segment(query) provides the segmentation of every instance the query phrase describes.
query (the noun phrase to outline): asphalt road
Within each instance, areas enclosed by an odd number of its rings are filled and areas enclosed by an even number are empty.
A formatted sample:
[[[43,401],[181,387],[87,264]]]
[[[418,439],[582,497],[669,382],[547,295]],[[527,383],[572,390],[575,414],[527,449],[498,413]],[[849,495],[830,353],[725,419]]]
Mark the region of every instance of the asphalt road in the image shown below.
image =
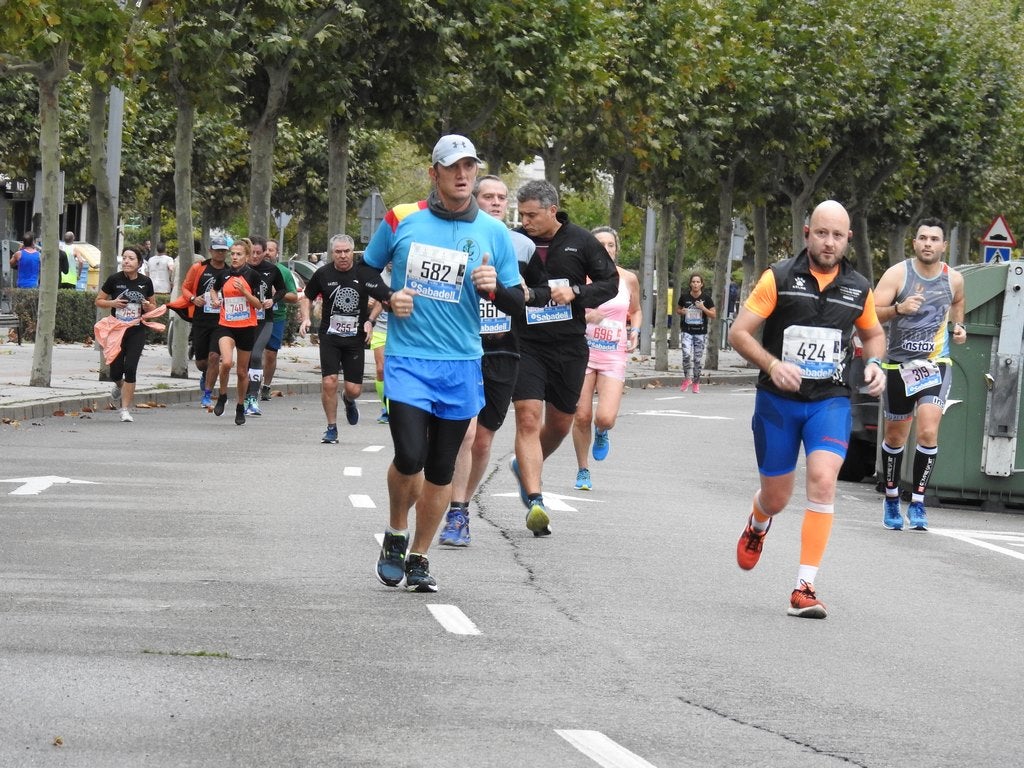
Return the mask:
[[[439,593],[419,596],[379,585],[373,574],[378,535],[386,522],[385,472],[391,457],[389,430],[375,423],[376,403],[364,397],[361,425],[340,427],[340,445],[319,444],[323,421],[317,396],[277,398],[242,428],[188,404],[137,411],[135,424],[120,424],[115,411],[0,426],[0,766],[419,766],[671,768],[675,766],[1007,766],[1021,763],[1024,683],[1024,516],[965,509],[931,509],[931,533],[891,532],[881,526],[881,502],[870,485],[841,484],[832,541],[816,586],[831,613],[826,621],[792,619],[784,613],[796,573],[801,515],[797,506],[776,519],[757,570],[740,572],[733,554],[757,480],[749,425],[752,389],[709,385],[699,397],[664,388],[629,391],[607,461],[592,464],[594,492],[572,491],[576,465],[568,441],[546,465],[545,484],[555,535],[537,540],[524,528],[522,507],[506,465],[514,436],[511,422],[497,435],[492,472],[472,508],[471,547],[430,551]],[[38,477],[72,478],[49,486]]]

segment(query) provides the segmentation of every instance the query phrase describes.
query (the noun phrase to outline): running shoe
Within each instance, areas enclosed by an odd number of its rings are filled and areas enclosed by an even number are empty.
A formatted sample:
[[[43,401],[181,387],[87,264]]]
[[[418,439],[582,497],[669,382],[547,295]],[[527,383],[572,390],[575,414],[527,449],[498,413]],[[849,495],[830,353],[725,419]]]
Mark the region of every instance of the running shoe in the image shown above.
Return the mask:
[[[884,527],[891,530],[902,530],[903,526],[903,518],[901,512],[900,501],[898,496],[891,497],[885,495],[883,506],[884,513],[883,520]]]
[[[121,387],[116,384],[111,388],[111,398],[115,405],[119,405],[121,401]]]
[[[134,420],[131,414],[127,409],[121,410],[120,419],[121,422],[133,422]]]
[[[237,425],[244,425],[246,422],[245,407],[241,404],[236,404],[236,412],[234,422]]]
[[[541,500],[537,499],[531,503],[526,517],[526,527],[533,532],[535,537],[550,535],[551,531],[549,526],[550,520],[549,516]]]
[[[925,508],[922,502],[912,501],[908,506],[907,515],[910,528],[914,530],[926,531],[928,526],[927,518]]]
[[[227,394],[219,394],[213,411],[216,416],[221,416],[224,411],[227,399]]]
[[[205,407],[208,408],[213,406],[212,391],[210,390],[204,390],[203,395],[200,402],[201,407]]]
[[[593,458],[597,461],[602,461],[607,457],[610,449],[610,439],[608,434],[608,430],[599,430],[595,428],[592,452]]]
[[[384,408],[379,415],[376,420],[378,424],[389,424],[389,416],[388,412],[386,408]]]
[[[799,588],[791,592],[790,607],[787,611],[788,615],[802,618],[825,619],[827,615],[826,606],[817,599],[813,586],[802,579]]]
[[[406,576],[406,553],[408,546],[408,536],[389,532],[385,532],[382,545],[376,567],[376,575],[379,581],[387,586],[398,586]]]
[[[469,524],[466,507],[451,506],[447,513],[446,522],[439,538],[440,545],[460,547],[468,546],[470,542]]]
[[[255,396],[252,397],[246,397],[244,412],[246,416],[263,416],[257,400]]]
[[[325,444],[338,444],[338,430],[336,425],[328,425],[328,426],[322,437],[321,442]]]
[[[771,526],[771,520],[769,520],[768,527],[763,531],[757,531],[753,526],[753,517],[751,513],[744,531],[738,541],[736,553],[738,566],[742,569],[751,570],[756,566],[760,558],[763,546],[763,541]]]
[[[359,412],[355,402],[343,397],[343,403],[345,408],[346,418],[349,425],[356,425],[359,420]]]
[[[692,386],[692,391],[695,395],[700,393],[700,386],[698,382],[694,382]]]
[[[266,385],[262,385],[260,399],[263,401],[271,401],[271,391],[270,386]]]
[[[691,379],[688,378],[684,379],[679,388],[681,392],[686,392],[691,385]]]
[[[411,554],[408,559],[405,568],[406,589],[410,592],[432,593],[438,591],[436,582],[429,572],[429,563],[427,558],[421,555]]]
[[[574,488],[577,490],[592,490],[592,479],[588,468],[580,468],[578,471]]]
[[[522,483],[519,471],[519,466],[516,458],[514,455],[509,462],[510,469],[514,476],[518,485],[519,492],[522,503],[528,510],[530,507],[530,500]]]

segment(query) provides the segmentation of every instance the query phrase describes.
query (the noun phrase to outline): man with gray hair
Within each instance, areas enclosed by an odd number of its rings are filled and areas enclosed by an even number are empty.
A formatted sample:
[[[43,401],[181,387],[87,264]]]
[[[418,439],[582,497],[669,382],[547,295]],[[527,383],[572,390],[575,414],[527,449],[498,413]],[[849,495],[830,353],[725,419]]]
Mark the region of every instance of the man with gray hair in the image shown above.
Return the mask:
[[[360,418],[356,401],[362,389],[366,341],[372,333],[372,324],[369,319],[368,297],[386,301],[391,292],[376,270],[362,264],[355,265],[353,239],[344,233],[331,237],[329,245],[332,260],[316,270],[306,285],[300,301],[300,334],[305,336],[309,330],[311,302],[323,299],[319,329],[319,349],[322,379],[322,404],[327,420],[327,428],[320,442],[330,444],[338,443],[337,421],[339,373],[344,377],[343,399],[348,423],[355,426]]]
[[[519,485],[520,497],[527,509],[526,526],[536,536],[550,535],[549,518],[541,493],[543,461],[555,451],[571,429],[589,359],[585,312],[615,297],[618,289],[618,272],[606,249],[589,230],[570,222],[567,214],[559,209],[558,191],[548,181],[536,180],[524,184],[517,193],[521,230],[534,242],[536,250],[523,274],[527,286],[526,309],[520,328],[520,367],[513,394],[516,422],[515,455],[510,465]]]

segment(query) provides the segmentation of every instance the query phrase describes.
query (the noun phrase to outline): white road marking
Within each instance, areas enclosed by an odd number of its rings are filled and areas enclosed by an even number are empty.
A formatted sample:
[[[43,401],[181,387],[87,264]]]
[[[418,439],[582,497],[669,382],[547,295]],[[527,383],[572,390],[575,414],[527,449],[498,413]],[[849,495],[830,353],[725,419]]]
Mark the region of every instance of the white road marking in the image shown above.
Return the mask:
[[[374,509],[376,506],[371,497],[367,495],[354,494],[349,496],[349,500],[353,507]]]
[[[476,626],[457,606],[444,604],[428,604],[427,607],[439,623],[450,633],[462,635],[477,635],[481,634]]]
[[[550,510],[564,512],[574,512],[579,511],[574,507],[566,503],[566,500],[573,501],[582,501],[601,504],[606,502],[600,499],[594,498],[577,497],[544,492],[543,497],[545,507]],[[510,497],[519,498],[519,492],[506,493],[492,494],[495,497]]]
[[[363,452],[379,452],[384,450],[385,446],[381,445],[370,445],[363,449]]]
[[[0,480],[0,482],[9,483],[19,483],[19,487],[9,492],[9,495],[36,495],[56,484],[99,484],[92,481],[79,480],[57,476],[38,476],[24,478],[6,479]]]
[[[604,768],[656,768],[652,764],[623,747],[598,731],[586,730],[566,730],[556,729],[555,732],[582,753]]]
[[[990,542],[997,541],[1024,549],[1024,533],[1006,532],[995,532],[928,528],[931,533],[956,539],[967,543],[1024,561],[1024,551],[1016,551]]]
[[[656,416],[660,417],[665,416],[706,420],[734,420],[729,417],[702,415],[691,413],[687,411],[671,410],[650,410],[648,411],[642,411],[634,412],[633,415],[646,416]]]
[[[382,533],[375,533],[374,537],[378,545],[379,546],[383,546],[384,534]]]
[[[343,476],[352,476],[357,477],[362,476],[362,467],[357,467],[348,466],[343,468]]]

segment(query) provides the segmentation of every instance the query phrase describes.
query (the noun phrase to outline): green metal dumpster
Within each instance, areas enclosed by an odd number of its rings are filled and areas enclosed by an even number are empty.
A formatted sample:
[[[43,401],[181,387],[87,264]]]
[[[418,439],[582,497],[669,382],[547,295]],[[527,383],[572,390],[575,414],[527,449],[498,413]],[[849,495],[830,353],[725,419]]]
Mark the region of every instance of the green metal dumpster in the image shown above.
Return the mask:
[[[953,382],[939,434],[939,451],[930,484],[930,493],[942,501],[975,503],[989,501],[1008,506],[1024,505],[1024,463],[1018,438],[1023,426],[1020,400],[1024,327],[1024,261],[1007,263],[966,265],[959,268],[965,283],[965,323],[969,337],[964,345],[951,345]],[[903,487],[911,485],[912,461],[904,461]]]

